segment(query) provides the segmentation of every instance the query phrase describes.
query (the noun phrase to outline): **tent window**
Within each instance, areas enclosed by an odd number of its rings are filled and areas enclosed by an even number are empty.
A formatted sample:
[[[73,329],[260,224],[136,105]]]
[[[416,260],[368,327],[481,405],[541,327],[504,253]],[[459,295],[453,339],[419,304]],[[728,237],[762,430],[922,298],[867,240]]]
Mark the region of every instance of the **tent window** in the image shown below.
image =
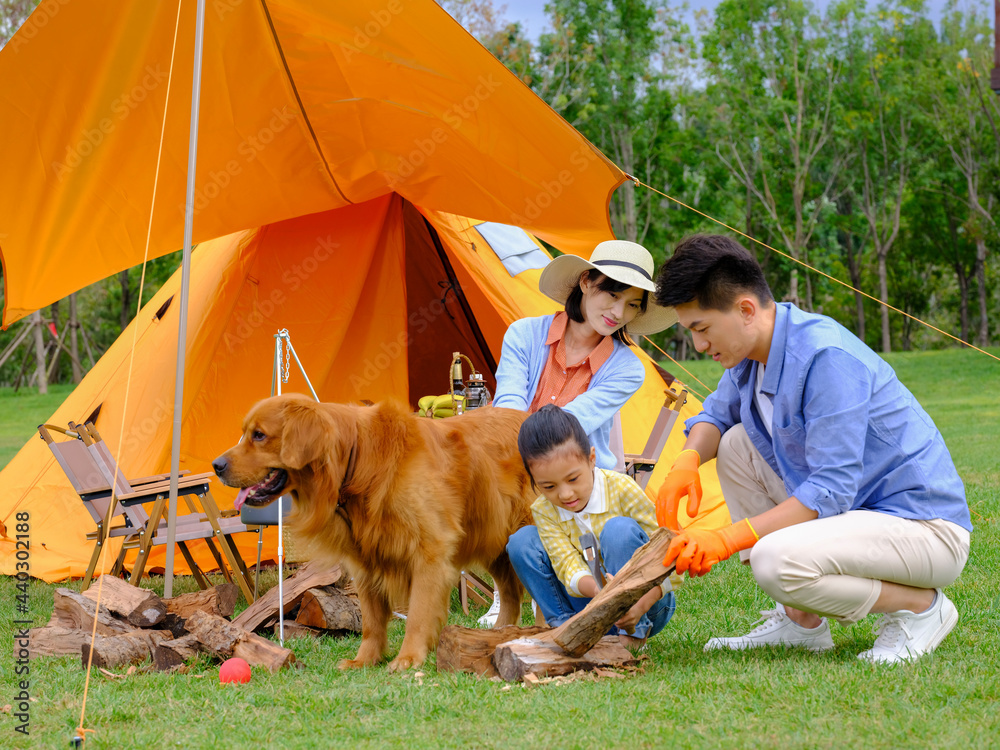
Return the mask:
[[[535,243],[525,231],[517,227],[498,223],[485,222],[475,227],[501,261],[508,272],[512,277],[527,270],[544,268],[549,263],[549,258]]]

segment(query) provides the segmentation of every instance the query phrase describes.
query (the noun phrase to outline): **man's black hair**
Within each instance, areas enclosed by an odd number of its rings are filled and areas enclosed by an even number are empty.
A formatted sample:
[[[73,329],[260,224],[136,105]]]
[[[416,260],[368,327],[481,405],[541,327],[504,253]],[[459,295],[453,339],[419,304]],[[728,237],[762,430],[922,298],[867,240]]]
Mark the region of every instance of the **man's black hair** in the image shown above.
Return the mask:
[[[742,293],[753,292],[765,307],[774,299],[759,264],[752,254],[738,242],[725,235],[696,234],[685,238],[678,243],[673,254],[661,267],[657,277],[656,301],[667,306],[696,302],[703,309],[730,310]]]
[[[579,421],[573,414],[553,404],[547,404],[526,419],[520,428],[517,446],[534,489],[534,480],[529,467],[529,461],[544,457],[554,450],[572,441],[576,444],[583,456],[589,458],[591,449],[588,437]]]

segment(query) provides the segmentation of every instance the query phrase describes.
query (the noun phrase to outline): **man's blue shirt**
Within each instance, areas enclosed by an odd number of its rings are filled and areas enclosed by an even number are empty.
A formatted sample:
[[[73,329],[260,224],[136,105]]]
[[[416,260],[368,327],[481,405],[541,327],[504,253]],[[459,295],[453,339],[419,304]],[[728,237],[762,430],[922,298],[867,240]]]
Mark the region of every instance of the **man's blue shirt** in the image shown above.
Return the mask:
[[[885,361],[842,326],[826,316],[807,313],[788,303],[777,303],[775,324],[761,391],[772,397],[774,412],[770,433],[762,422],[753,399],[758,363],[747,359],[724,373],[716,391],[705,400],[702,413],[686,422],[687,432],[698,422],[711,422],[723,433],[737,423],[742,423],[756,448],[784,482],[787,493],[824,518],[852,510],[871,510],[910,519],[945,519],[972,531],[971,521],[964,488],[944,440],[931,419]]]

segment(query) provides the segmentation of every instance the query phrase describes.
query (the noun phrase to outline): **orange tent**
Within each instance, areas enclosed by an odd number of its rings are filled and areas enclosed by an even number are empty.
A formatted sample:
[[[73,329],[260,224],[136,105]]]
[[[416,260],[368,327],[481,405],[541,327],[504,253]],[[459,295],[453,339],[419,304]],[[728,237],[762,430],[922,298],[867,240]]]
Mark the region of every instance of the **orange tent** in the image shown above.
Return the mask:
[[[552,303],[537,292],[537,276],[549,255],[518,224],[566,251],[584,253],[609,236],[606,201],[624,176],[431,2],[358,2],[318,12],[306,2],[270,0],[264,3],[214,3],[207,17],[194,237],[203,241],[193,255],[182,422],[181,467],[199,471],[235,440],[242,416],[253,401],[269,393],[275,331],[288,328],[308,374],[324,401],[417,397],[444,391],[451,351],[467,353],[481,370],[492,373],[506,326],[517,318],[551,311]],[[191,42],[181,33],[173,69],[169,64],[175,12],[167,7],[45,1],[0,55],[0,155],[9,167],[0,178],[0,250],[4,264],[6,324],[90,282],[142,261],[161,121],[167,108],[164,148],[150,236],[152,256],[177,248],[182,235]],[[110,446],[122,448],[121,464],[128,475],[157,473],[168,468],[180,275],[175,274],[51,419],[56,423],[95,417]],[[91,521],[41,443],[31,440],[1,474],[0,519],[9,531],[15,511],[32,512],[32,574],[50,581],[81,574],[90,550],[83,537]],[[624,409],[626,451],[639,452],[662,402],[662,380],[647,361],[647,384]],[[725,511],[713,476],[705,509]],[[125,391],[133,333],[137,341],[128,404]],[[1,554],[0,573],[11,574],[13,555]],[[239,544],[246,557],[254,556],[254,536]],[[180,29],[191,28],[188,4],[182,7]],[[663,455],[679,451],[679,429]],[[215,488],[224,506],[231,492]],[[650,483],[658,487],[666,461]],[[284,390],[307,390],[293,380]],[[0,551],[13,546],[5,532]]]
[[[587,254],[596,242],[612,238],[606,203],[625,175],[515,77],[431,0],[363,0],[322,4],[310,0],[220,1],[209,3],[205,21],[193,239],[195,243],[294,217],[361,203],[395,192],[421,207],[520,226],[564,251]],[[44,0],[0,53],[0,238],[5,288],[4,326],[88,284],[142,262],[148,229],[152,258],[182,247],[192,81],[195,3],[148,3]],[[162,127],[163,155],[156,169]]]
[[[395,397],[413,403],[422,395],[446,391],[452,351],[467,353],[480,371],[492,372],[508,324],[521,317],[552,312],[557,306],[537,290],[537,275],[550,258],[525,232],[510,226],[473,222],[448,214],[419,209],[395,194],[358,205],[289,220],[204,243],[193,253],[181,467],[203,472],[214,458],[238,439],[242,416],[254,401],[270,393],[275,332],[286,327],[309,379],[323,400],[344,402]],[[122,446],[121,464],[128,475],[148,475],[169,466],[179,271],[156,295],[49,421],[57,424],[93,418],[112,449]],[[32,574],[50,581],[83,574],[91,548],[84,535],[94,525],[43,442],[35,438],[0,473],[0,516],[11,530],[15,512],[30,511],[32,533]],[[647,381],[622,411],[626,452],[640,453],[662,404],[664,383],[646,355]],[[706,472],[702,523],[716,523],[725,510],[714,474]],[[237,537],[244,559],[255,559],[256,534]],[[236,492],[213,482],[213,491],[223,508],[230,505]],[[282,389],[309,392],[293,362],[291,379]],[[685,440],[678,426],[663,453],[675,456]],[[13,574],[14,554],[0,554],[0,573]],[[669,461],[658,464],[649,487],[659,487]],[[125,400],[133,335],[136,340],[128,405]],[[266,539],[266,558],[275,555],[274,528]],[[156,548],[149,565],[163,566],[163,548]],[[693,398],[681,416],[696,414],[701,405]],[[11,535],[0,539],[0,550],[13,551]],[[207,551],[195,552],[200,563],[212,564]],[[122,434],[122,410],[128,413]]]

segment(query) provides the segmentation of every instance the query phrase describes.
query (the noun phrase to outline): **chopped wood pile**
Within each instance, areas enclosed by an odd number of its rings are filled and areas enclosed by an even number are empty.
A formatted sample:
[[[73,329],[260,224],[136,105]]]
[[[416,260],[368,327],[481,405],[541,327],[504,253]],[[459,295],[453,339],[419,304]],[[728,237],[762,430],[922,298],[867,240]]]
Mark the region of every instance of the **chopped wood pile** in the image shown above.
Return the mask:
[[[508,627],[490,631],[450,626],[444,628],[438,650],[437,661],[439,669],[447,671],[464,671],[487,677],[498,676],[507,681],[536,681],[540,677],[553,677],[573,672],[635,666],[637,659],[613,636],[605,636],[609,630],[646,592],[666,579],[673,571],[673,566],[663,567],[662,562],[673,533],[659,528],[604,589],[579,613],[554,629]]]
[[[238,590],[235,584],[227,583],[205,590],[165,599],[112,576],[105,576],[81,594],[67,588],[55,589],[53,614],[47,625],[29,630],[29,658],[79,654],[84,669],[92,659],[93,667],[111,669],[152,661],[153,667],[160,671],[178,668],[201,653],[220,661],[236,656],[274,673],[290,666],[299,666],[292,651],[253,631],[277,632],[278,592],[275,586],[232,621]],[[324,567],[306,565],[283,583],[286,616],[285,637],[360,632],[361,616],[356,594],[343,582],[340,566]],[[98,585],[102,585],[98,607]]]

